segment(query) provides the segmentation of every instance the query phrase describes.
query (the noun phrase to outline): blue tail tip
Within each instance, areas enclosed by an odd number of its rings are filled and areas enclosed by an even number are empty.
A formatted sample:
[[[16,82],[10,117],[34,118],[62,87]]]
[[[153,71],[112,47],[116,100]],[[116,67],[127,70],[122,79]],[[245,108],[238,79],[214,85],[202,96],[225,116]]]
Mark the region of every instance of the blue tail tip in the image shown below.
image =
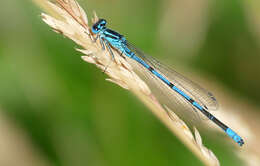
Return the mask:
[[[241,146],[244,144],[244,140],[237,134],[231,129],[229,128],[227,128],[226,132],[228,135],[229,136],[236,142]]]

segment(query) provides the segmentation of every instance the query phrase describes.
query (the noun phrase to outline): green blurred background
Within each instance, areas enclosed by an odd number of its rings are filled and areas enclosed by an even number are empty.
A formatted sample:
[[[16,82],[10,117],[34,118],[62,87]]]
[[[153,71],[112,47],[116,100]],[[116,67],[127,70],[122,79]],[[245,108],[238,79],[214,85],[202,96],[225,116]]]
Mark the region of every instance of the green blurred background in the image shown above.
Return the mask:
[[[88,64],[81,60],[81,54],[75,51],[76,44],[60,35],[55,34],[40,18],[41,10],[29,0],[1,1],[0,12],[0,125],[1,154],[0,165],[26,165],[81,166],[85,165],[94,166],[104,166],[135,165],[146,166],[203,165],[200,161],[141,103],[129,92],[104,80],[106,76],[93,65]],[[100,17],[106,18],[110,27],[125,35],[127,39],[149,54],[177,68],[186,72],[198,72],[208,80],[214,79],[217,83],[230,90],[233,96],[247,98],[246,102],[259,105],[260,95],[260,49],[259,45],[260,35],[257,26],[260,22],[260,15],[254,7],[253,1],[239,0],[222,0],[214,1],[200,0],[196,1],[166,0],[79,0],[80,3],[91,17],[94,9]],[[226,136],[213,133],[209,136],[203,131],[202,136],[205,145],[215,153],[222,165],[243,165],[240,159],[233,153],[234,147],[222,140]]]

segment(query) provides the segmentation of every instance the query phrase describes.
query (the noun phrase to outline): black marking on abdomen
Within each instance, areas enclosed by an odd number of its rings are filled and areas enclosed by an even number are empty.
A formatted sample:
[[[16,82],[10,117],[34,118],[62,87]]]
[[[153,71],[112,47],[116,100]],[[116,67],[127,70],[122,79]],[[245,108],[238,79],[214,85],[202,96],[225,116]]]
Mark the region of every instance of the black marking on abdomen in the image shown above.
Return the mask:
[[[189,101],[192,105],[194,101],[191,97],[188,101]]]
[[[154,70],[155,69],[150,66],[148,69],[150,72],[153,72]]]
[[[175,85],[165,78],[152,67],[147,64],[142,60],[141,59],[130,52],[129,54],[133,57],[133,59],[140,63],[142,65],[146,68],[152,73],[156,76],[166,84],[172,89],[174,90],[180,95],[186,99],[191,105],[197,109],[204,115],[225,131],[228,127],[220,121],[209,112],[206,110],[208,109],[205,105],[205,107],[202,106],[193,99],[192,98],[188,98],[183,95],[183,94],[187,95],[182,91],[181,91],[182,93],[174,89]]]
[[[173,85],[170,81],[170,84],[166,84],[171,88],[173,88],[174,84]]]

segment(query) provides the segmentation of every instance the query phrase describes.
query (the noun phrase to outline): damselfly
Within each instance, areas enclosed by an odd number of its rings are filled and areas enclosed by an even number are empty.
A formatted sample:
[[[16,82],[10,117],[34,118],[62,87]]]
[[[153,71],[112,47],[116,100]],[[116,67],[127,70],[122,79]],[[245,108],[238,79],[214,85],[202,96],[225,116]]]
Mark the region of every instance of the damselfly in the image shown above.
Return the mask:
[[[191,81],[167,66],[163,65],[153,58],[146,55],[129,43],[124,36],[115,31],[111,30],[106,27],[106,20],[100,18],[92,27],[92,32],[97,35],[97,37],[102,45],[103,49],[107,48],[113,58],[114,56],[111,47],[115,48],[125,56],[135,61],[140,66],[145,69],[142,73],[147,77],[149,77],[151,82],[162,90],[162,95],[167,97],[166,103],[172,104],[176,106],[176,110],[178,110],[187,114],[197,114],[198,112],[213,122],[218,126],[225,131],[225,133],[241,146],[244,144],[243,139],[231,129],[219,120],[213,115],[208,111],[212,109],[217,109],[217,102],[214,96],[209,92],[202,88],[198,85]]]

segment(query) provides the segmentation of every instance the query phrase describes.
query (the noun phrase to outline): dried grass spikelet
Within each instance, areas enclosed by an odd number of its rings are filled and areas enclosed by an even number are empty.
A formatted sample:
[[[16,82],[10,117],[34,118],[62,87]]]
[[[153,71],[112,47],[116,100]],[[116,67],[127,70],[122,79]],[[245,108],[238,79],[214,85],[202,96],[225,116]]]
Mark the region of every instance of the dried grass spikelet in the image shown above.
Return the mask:
[[[107,50],[103,50],[99,42],[93,42],[94,35],[92,34],[88,23],[87,16],[83,10],[75,0],[56,0],[56,4],[52,3],[48,1],[44,1],[49,8],[56,13],[55,17],[42,13],[42,18],[45,23],[52,27],[55,32],[60,33],[74,41],[84,49],[76,49],[87,56],[81,56],[84,61],[94,64],[108,75],[109,77],[108,81],[112,82],[124,88],[129,90],[143,102],[172,132],[206,165],[219,165],[219,161],[213,153],[203,145],[199,133],[195,128],[195,138],[185,123],[172,111],[168,109],[165,110],[154,97],[149,88],[143,80],[139,78],[137,74],[133,70],[131,66],[116,50],[112,48],[114,53],[115,58],[113,62],[110,55]],[[92,21],[94,22],[98,20],[96,13]]]

